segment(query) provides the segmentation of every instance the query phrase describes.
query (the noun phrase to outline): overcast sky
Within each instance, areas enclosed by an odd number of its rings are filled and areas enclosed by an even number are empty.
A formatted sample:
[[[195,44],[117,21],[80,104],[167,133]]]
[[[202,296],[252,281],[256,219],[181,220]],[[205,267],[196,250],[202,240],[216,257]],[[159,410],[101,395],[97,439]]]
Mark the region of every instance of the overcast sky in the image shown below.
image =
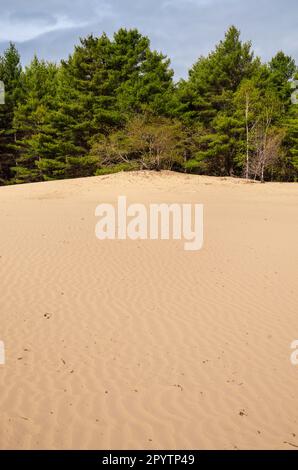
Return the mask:
[[[99,35],[104,31],[110,35],[121,27],[136,27],[143,33],[150,37],[153,48],[163,52],[170,57],[177,78],[187,76],[187,71],[200,55],[208,53],[223,36],[226,29],[233,23],[240,28],[244,40],[251,39],[256,54],[267,60],[279,50],[291,55],[298,61],[298,0],[85,0],[0,0],[1,11],[0,22],[0,54],[10,41],[15,42],[21,54],[24,65],[30,61],[34,53],[43,58],[57,61],[67,56],[73,49],[74,44],[78,43],[79,37],[92,33]]]

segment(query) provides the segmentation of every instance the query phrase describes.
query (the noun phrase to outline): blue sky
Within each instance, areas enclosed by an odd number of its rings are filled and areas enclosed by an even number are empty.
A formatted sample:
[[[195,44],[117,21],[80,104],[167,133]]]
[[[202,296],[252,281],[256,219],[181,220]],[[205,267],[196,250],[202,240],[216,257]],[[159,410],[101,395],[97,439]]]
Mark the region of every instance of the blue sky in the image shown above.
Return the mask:
[[[200,55],[208,53],[223,36],[226,29],[233,23],[240,28],[244,40],[252,40],[255,52],[264,60],[269,60],[279,49],[293,56],[298,64],[298,0],[201,0],[27,0],[0,0],[1,11],[0,24],[0,52],[4,50],[10,40],[15,42],[21,54],[23,64],[29,63],[34,53],[48,60],[57,61],[68,56],[80,37],[92,33],[98,36],[104,31],[110,35],[121,27],[136,27],[144,34],[149,36],[153,47],[169,56],[177,78],[186,77],[188,70]]]

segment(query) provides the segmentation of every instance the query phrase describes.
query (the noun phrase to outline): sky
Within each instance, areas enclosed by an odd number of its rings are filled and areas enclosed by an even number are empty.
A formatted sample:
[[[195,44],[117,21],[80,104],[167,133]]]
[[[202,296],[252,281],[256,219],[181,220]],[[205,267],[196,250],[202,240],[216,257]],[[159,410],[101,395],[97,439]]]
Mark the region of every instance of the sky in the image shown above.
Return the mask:
[[[298,0],[111,0],[0,0],[0,54],[5,49],[10,41],[16,43],[24,65],[29,63],[35,53],[42,59],[57,61],[68,56],[79,41],[79,37],[83,37],[89,34],[100,35],[105,32],[110,36],[121,27],[137,28],[151,39],[152,48],[161,51],[169,57],[177,79],[187,76],[188,71],[199,56],[208,54],[220,40],[229,26],[233,24],[241,30],[242,40],[251,40],[256,54],[266,61],[281,50],[295,58],[298,64]]]

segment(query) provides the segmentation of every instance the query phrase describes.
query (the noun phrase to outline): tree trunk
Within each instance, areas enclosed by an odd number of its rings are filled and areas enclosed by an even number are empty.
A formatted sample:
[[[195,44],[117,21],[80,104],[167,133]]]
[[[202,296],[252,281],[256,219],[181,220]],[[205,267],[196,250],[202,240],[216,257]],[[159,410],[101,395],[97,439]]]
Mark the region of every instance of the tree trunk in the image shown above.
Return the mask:
[[[261,183],[264,183],[264,165],[262,162],[261,169]]]
[[[246,107],[245,112],[246,130],[246,169],[245,176],[247,180],[249,177],[249,132],[248,119],[249,107],[249,103],[248,96],[246,96]]]

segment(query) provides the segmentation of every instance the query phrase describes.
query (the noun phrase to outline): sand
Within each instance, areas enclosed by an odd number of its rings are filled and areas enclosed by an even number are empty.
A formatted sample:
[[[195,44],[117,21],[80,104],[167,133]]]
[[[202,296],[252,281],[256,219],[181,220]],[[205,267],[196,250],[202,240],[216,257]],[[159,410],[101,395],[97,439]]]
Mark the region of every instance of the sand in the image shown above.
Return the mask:
[[[72,180],[20,185],[0,188],[0,279],[1,285],[0,316],[0,340],[5,342],[6,364],[0,366],[0,449],[294,449],[298,444],[298,416],[297,397],[298,367],[290,363],[290,345],[298,336],[298,184],[256,183],[235,179],[194,176],[168,172],[152,173],[138,172]],[[186,252],[180,240],[160,241],[99,241],[95,236],[95,207],[102,202],[116,203],[118,195],[126,195],[129,202],[172,202],[203,203],[205,212],[204,245],[202,251]]]

